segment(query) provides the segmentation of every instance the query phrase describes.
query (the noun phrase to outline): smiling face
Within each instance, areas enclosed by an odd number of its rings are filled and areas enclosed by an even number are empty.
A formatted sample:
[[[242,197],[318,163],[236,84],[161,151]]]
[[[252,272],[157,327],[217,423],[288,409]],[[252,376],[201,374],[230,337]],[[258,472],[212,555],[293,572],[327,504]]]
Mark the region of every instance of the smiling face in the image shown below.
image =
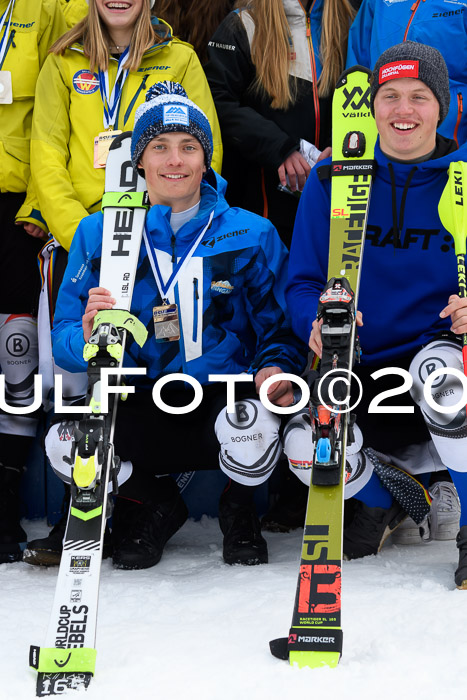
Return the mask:
[[[126,43],[129,43],[136,22],[143,8],[143,3],[147,3],[148,0],[95,0],[98,13],[100,17],[107,27],[110,35],[115,41],[123,43],[122,36],[125,38]]]
[[[181,212],[195,205],[200,200],[200,186],[203,175],[206,171],[204,152],[200,142],[190,134],[183,132],[168,132],[160,135],[151,140],[146,147],[137,166],[144,170],[151,205],[159,204],[171,207],[173,212]]]
[[[399,78],[389,81],[380,87],[375,97],[374,104],[375,119],[380,137],[380,145],[383,152],[389,156],[402,160],[413,160],[429,153],[435,148],[436,130],[440,116],[439,104],[434,94],[428,86],[420,80],[412,78]]]

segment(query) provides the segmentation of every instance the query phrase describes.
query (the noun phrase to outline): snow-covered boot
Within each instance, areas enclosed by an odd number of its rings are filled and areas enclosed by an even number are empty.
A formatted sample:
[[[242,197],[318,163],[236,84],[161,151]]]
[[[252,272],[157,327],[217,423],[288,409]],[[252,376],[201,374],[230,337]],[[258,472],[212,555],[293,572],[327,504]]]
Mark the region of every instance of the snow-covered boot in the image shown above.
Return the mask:
[[[459,563],[455,573],[455,582],[458,589],[467,590],[467,526],[463,525],[460,529],[456,538],[456,544],[459,551]]]
[[[32,540],[27,543],[26,548],[23,553],[23,561],[28,564],[38,566],[59,566],[63,549],[63,543],[68,517],[68,504],[66,511],[52,529],[46,537]],[[107,524],[104,534],[103,551],[103,560],[111,556],[111,536],[109,528]]]
[[[430,522],[430,515],[423,520],[418,526],[413,519],[409,517],[405,518],[392,535],[392,543],[399,545],[412,545],[427,544],[432,541]]]
[[[65,488],[65,493],[62,504],[62,515],[60,519],[54,526],[47,536],[42,538],[37,538],[28,542],[23,553],[23,561],[31,565],[48,566],[52,566],[59,565],[63,547],[63,541],[67,523],[70,498],[70,489],[68,485]]]
[[[389,535],[396,529],[407,515],[403,508],[395,500],[389,509],[377,507],[368,507],[360,500],[356,506],[354,518],[351,524],[344,530],[343,545],[344,558],[348,560],[360,558],[369,555],[378,553]]]
[[[269,509],[262,519],[261,524],[262,530],[273,532],[287,532],[304,526],[308,493],[308,487],[296,478],[294,474],[288,473],[282,481],[280,494],[277,500]]]
[[[434,540],[454,540],[459,529],[460,513],[460,504],[456,489],[453,483],[449,481],[437,481],[428,489],[432,497],[431,514],[431,533]]]
[[[188,518],[188,510],[174,482],[174,493],[172,498],[158,503],[152,501],[143,503],[123,498],[117,498],[113,516],[112,541],[114,567],[122,569],[145,569],[153,566],[160,561],[166,543],[182,526]]]
[[[67,513],[65,513],[52,529],[46,537],[32,540],[28,542],[26,548],[23,553],[23,561],[31,565],[48,566],[59,566],[63,547],[63,542],[67,521]]]
[[[19,494],[22,472],[21,468],[6,466],[0,463],[0,563],[10,563],[22,560],[22,552],[20,544],[26,541],[27,536],[20,524],[19,503]]]
[[[419,525],[414,522],[412,518],[407,517],[393,535],[393,543],[403,545],[427,543],[432,540],[454,540],[459,529],[460,511],[460,504],[456,489],[452,482],[444,480],[436,482],[428,489],[432,500],[431,507],[428,519]]]
[[[261,534],[261,527],[254,503],[236,503],[231,500],[228,493],[224,492],[221,496],[219,504],[219,524],[224,536],[223,545],[223,560],[228,564],[256,565],[268,562],[268,551],[266,541]]]

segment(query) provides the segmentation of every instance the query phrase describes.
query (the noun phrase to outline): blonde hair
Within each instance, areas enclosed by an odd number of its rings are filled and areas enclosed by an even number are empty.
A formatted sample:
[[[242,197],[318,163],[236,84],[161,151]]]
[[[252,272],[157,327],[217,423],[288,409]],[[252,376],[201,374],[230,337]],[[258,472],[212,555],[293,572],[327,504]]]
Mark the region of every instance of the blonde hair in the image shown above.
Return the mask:
[[[87,15],[78,23],[55,42],[50,49],[50,53],[61,54],[75,42],[79,42],[83,44],[84,53],[89,59],[91,70],[106,70],[109,62],[109,49],[113,44],[107,27],[100,17],[94,0],[89,0],[89,10]],[[170,30],[167,25],[161,25],[166,30],[161,35],[157,35],[151,22],[150,3],[146,0],[134,26],[131,40],[129,54],[124,66],[131,71],[139,69],[144,52],[153,45],[160,43],[168,37]]]
[[[289,77],[290,49],[289,42],[291,35],[282,0],[237,0],[235,7],[247,9],[256,25],[251,48],[252,61],[256,69],[255,89],[260,92],[266,92],[272,99],[271,106],[276,109],[286,109],[295,103],[296,95],[296,82]],[[324,0],[321,28],[321,36],[319,53],[322,70],[318,83],[318,96],[323,97],[331,94],[341,73],[344,68],[349,28],[355,12],[348,0]]]
[[[318,84],[318,93],[321,98],[333,92],[340,74],[344,71],[347,49],[347,43],[349,30],[356,13],[349,0],[325,0],[323,10],[321,26],[321,36],[319,53],[322,70]]]

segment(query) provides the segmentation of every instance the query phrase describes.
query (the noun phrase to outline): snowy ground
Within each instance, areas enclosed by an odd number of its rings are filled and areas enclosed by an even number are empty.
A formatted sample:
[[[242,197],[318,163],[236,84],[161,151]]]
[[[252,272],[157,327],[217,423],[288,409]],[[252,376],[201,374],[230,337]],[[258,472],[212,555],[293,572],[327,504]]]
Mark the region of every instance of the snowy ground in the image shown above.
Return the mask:
[[[167,546],[161,564],[147,571],[129,572],[113,570],[110,560],[103,563],[98,629],[97,674],[86,693],[73,691],[67,697],[84,697],[88,700],[153,700],[285,700],[291,698],[362,700],[373,698],[380,700],[439,700],[465,689],[467,674],[467,592],[454,590],[453,576],[458,554],[454,542],[434,542],[424,546],[386,546],[379,556],[343,564],[343,607],[344,653],[338,669],[299,670],[270,656],[268,640],[289,633],[301,542],[301,530],[287,535],[268,533],[270,564],[253,568],[229,567],[222,562],[221,537],[216,520],[205,518],[200,522],[189,521]],[[23,700],[34,698],[36,673],[28,668],[29,643],[43,644],[55,587],[56,569],[37,569],[20,563],[0,566],[0,700]],[[24,523],[30,537],[43,535],[44,523]]]

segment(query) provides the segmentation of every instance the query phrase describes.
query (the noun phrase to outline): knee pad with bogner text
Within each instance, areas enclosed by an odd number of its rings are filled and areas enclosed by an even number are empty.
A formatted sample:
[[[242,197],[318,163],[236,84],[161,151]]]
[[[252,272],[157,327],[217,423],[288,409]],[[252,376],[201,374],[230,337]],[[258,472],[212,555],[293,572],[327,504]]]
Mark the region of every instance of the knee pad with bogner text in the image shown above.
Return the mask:
[[[236,482],[246,485],[255,486],[267,481],[279,459],[282,449],[279,435],[280,417],[266,409],[258,399],[245,399],[235,403],[235,413],[228,413],[224,408],[218,415],[215,425],[215,431],[220,447],[219,461],[221,470]]]
[[[30,314],[0,314],[0,366],[5,379],[5,400],[8,405],[14,407],[23,407],[30,406],[34,400],[34,377],[38,371],[38,349],[37,326],[36,320]],[[15,415],[6,411],[0,414],[0,431],[15,435],[34,436],[36,431],[37,417],[33,414]]]
[[[417,353],[410,366],[410,371],[413,381],[411,392],[412,397],[419,406],[423,414],[428,427],[433,436],[438,434],[442,436],[459,438],[467,437],[465,403],[463,399],[463,385],[461,379],[453,374],[444,374],[443,370],[456,370],[458,374],[463,375],[462,348],[456,343],[447,339],[442,339],[438,341],[433,341]],[[451,407],[460,402],[464,403],[457,410],[446,413],[437,410],[437,406],[443,408]],[[428,381],[435,371],[439,371],[440,375],[430,381],[430,387]],[[429,401],[430,396],[436,406],[430,405]]]
[[[410,373],[413,379],[411,395],[421,410],[435,447],[441,459],[445,465],[457,471],[467,471],[467,462],[465,458],[467,447],[467,423],[462,379],[463,367],[461,347],[454,341],[445,338],[432,342],[416,354],[410,366]],[[439,408],[455,407],[455,411],[441,412]],[[443,370],[456,370],[458,375],[443,373]],[[439,376],[433,374],[438,370]]]

